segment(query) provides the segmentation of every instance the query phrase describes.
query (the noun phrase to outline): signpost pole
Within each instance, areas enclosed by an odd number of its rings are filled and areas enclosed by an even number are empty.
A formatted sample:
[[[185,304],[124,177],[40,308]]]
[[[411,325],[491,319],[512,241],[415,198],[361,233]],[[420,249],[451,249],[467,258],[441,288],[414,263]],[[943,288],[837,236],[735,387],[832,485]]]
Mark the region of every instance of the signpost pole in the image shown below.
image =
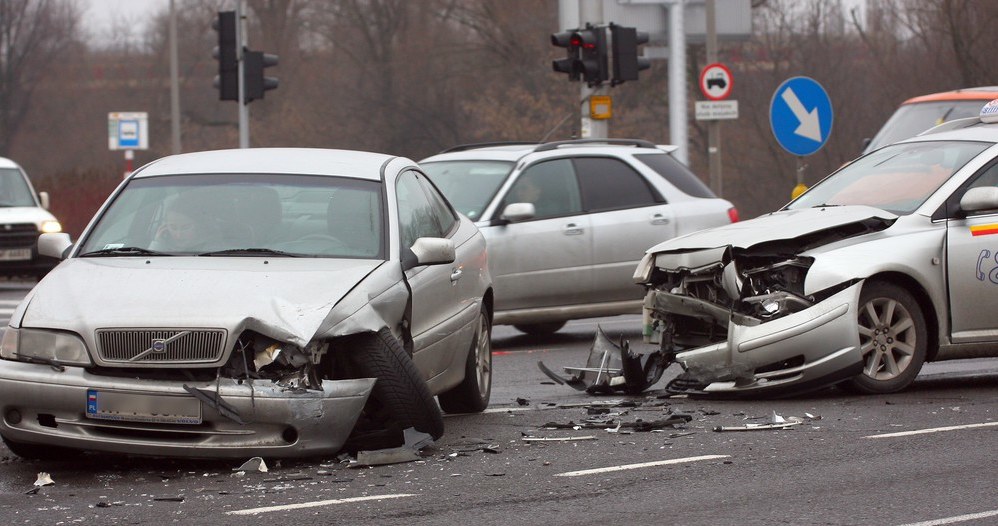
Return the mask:
[[[722,160],[721,151],[721,129],[719,120],[707,120],[708,130],[708,159],[710,187],[718,197],[723,197]],[[715,5],[715,0],[706,0],[706,31],[707,35],[706,46],[707,64],[717,63],[717,39]]]
[[[125,169],[123,178],[127,178],[133,171],[133,167],[134,151],[130,149],[126,149],[124,152],[125,165]]]

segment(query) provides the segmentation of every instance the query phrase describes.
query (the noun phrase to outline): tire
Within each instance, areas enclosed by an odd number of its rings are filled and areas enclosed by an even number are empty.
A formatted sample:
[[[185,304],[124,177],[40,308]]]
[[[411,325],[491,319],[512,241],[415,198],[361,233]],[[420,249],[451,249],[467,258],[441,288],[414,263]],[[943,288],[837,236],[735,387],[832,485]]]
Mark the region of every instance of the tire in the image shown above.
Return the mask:
[[[377,332],[358,336],[351,351],[353,363],[360,377],[371,377],[377,379],[362,416],[350,440],[351,444],[364,449],[395,447],[403,444],[403,431],[410,427],[430,435],[436,440],[443,436],[444,426],[441,412],[425,381],[420,375],[414,364],[399,342],[386,327]]]
[[[20,458],[30,460],[47,460],[54,461],[75,458],[79,455],[78,451],[62,447],[36,444],[29,444],[18,442],[2,437],[3,444],[13,453]]]
[[[872,282],[865,285],[860,296],[858,320],[860,344],[865,365],[863,373],[846,382],[843,386],[851,391],[867,394],[885,394],[899,391],[910,385],[920,370],[925,360],[928,342],[928,335],[922,310],[915,298],[905,289],[887,282]]]
[[[520,331],[530,335],[549,335],[554,333],[561,329],[566,323],[566,321],[561,321],[557,322],[550,322],[527,324],[515,324],[514,327]]]
[[[478,318],[478,325],[473,336],[466,362],[464,380],[457,386],[437,396],[441,407],[446,413],[469,413],[482,412],[487,408],[491,393],[492,373],[491,324],[489,311],[483,306]]]

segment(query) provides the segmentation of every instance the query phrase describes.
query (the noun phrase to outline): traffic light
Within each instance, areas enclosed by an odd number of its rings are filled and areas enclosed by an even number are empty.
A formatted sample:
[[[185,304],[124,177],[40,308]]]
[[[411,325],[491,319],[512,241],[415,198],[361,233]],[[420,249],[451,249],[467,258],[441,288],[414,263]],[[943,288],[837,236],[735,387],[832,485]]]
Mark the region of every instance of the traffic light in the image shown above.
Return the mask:
[[[551,42],[553,46],[566,48],[566,58],[553,61],[552,66],[554,71],[568,74],[571,81],[584,80],[590,86],[597,86],[609,79],[608,70],[608,61],[605,28],[588,25],[583,29],[577,29],[551,34]]]
[[[264,98],[265,91],[278,88],[279,82],[278,78],[264,76],[264,71],[266,67],[278,65],[279,55],[267,54],[263,52],[244,50],[244,77],[245,103]]]
[[[213,57],[218,60],[218,74],[214,80],[214,86],[219,89],[219,100],[239,100],[238,83],[238,67],[237,52],[236,17],[235,11],[217,12],[217,17],[213,22],[212,27],[218,32],[218,44],[213,50]]]
[[[638,46],[649,42],[649,33],[637,31],[634,27],[623,27],[611,23],[610,28],[612,37],[613,75],[611,85],[616,85],[629,80],[639,80],[638,72],[650,68],[650,60],[638,56]]]
[[[552,66],[554,71],[562,73],[568,73],[570,81],[577,81],[581,80],[581,75],[579,59],[579,42],[573,38],[575,31],[568,31],[551,34],[551,42],[553,46],[565,48],[567,53],[566,58],[553,61]]]
[[[586,29],[580,29],[573,33],[572,40],[580,49],[580,67],[583,80],[591,87],[598,86],[603,82],[609,79],[606,37],[606,28],[587,25]]]

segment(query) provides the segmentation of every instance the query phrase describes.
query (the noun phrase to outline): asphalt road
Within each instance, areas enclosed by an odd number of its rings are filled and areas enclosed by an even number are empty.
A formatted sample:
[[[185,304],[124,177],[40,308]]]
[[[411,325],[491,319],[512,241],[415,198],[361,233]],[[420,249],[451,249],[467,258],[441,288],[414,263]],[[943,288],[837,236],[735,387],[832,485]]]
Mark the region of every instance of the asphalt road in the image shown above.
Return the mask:
[[[236,473],[239,462],[150,459],[84,453],[58,462],[25,462],[0,446],[0,514],[6,524],[407,524],[483,524],[575,525],[672,524],[695,525],[998,525],[998,359],[930,364],[909,391],[889,396],[861,397],[830,390],[802,398],[770,401],[721,401],[666,397],[659,385],[637,397],[593,397],[550,382],[535,365],[539,359],[555,370],[585,362],[595,323],[574,322],[553,337],[527,337],[506,326],[494,330],[495,380],[492,405],[484,414],[447,416],[445,436],[415,462],[355,469],[332,458],[290,462],[267,459],[269,472]],[[548,429],[546,424],[581,424],[593,412],[606,412],[625,425],[666,419],[679,413],[691,416],[689,423],[643,432],[608,432],[607,427]],[[640,344],[636,316],[599,320],[608,334]],[[801,422],[784,430],[714,431],[716,426],[737,427],[765,421],[774,414]],[[39,472],[48,472],[55,483],[28,495]],[[528,441],[524,438],[560,439],[564,441]]]

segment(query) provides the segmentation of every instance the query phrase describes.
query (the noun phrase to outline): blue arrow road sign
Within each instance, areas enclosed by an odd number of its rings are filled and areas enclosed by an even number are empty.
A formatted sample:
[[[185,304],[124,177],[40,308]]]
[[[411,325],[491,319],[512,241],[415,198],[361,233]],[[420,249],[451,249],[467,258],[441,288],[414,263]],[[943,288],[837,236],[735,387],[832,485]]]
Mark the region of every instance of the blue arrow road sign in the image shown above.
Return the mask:
[[[774,93],[770,106],[770,124],[775,137],[781,146],[790,153],[799,156],[806,156],[814,153],[823,147],[831,133],[833,121],[833,112],[831,102],[825,90],[819,83],[808,77],[793,77],[783,82]]]

